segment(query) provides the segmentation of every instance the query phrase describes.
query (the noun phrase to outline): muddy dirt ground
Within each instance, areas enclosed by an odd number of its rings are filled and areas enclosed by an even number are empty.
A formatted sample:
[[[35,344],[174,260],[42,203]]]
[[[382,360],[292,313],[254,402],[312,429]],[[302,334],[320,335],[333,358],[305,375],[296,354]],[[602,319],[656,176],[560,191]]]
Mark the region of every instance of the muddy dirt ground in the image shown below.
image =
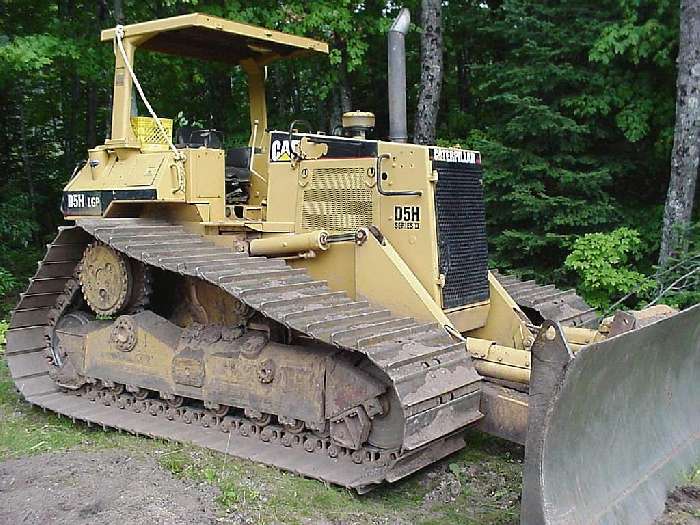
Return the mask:
[[[108,450],[95,452],[72,451],[48,453],[24,458],[6,460],[0,463],[0,524],[42,524],[91,525],[95,523],[127,525],[154,524],[165,525],[225,523],[251,524],[257,522],[256,516],[239,513],[222,515],[217,509],[215,501],[220,490],[209,484],[175,477],[151,457],[121,450]],[[656,525],[700,525],[700,487],[687,487],[677,490],[669,497],[666,513]],[[337,522],[324,519],[308,519],[303,522],[310,525],[350,523],[345,521]]]
[[[215,489],[205,484],[175,478],[149,457],[135,457],[118,450],[92,453],[74,452],[44,454],[27,458],[7,460],[0,465],[0,523],[13,524],[70,524],[74,525],[111,524],[200,524],[217,522],[214,506]]]
[[[679,488],[670,494],[666,503],[666,511],[662,517],[658,520],[655,525],[700,525],[700,486],[688,486]]]

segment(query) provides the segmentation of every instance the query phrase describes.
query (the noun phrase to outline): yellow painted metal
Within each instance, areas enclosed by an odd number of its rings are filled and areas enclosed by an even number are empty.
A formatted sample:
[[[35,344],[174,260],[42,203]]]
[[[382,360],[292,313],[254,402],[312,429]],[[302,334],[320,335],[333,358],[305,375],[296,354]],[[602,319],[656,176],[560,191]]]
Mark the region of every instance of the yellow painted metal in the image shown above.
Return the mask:
[[[136,147],[140,146],[133,132],[130,121],[133,83],[123,58],[115,42],[114,46],[115,62],[112,105],[111,139],[106,142],[111,147]],[[135,47],[133,41],[123,41],[125,53],[130,64],[134,65],[134,57]]]
[[[484,414],[484,418],[478,422],[477,426],[481,431],[524,445],[527,431],[528,415],[528,394],[516,390],[491,383],[485,382],[482,387],[480,410]]]
[[[377,195],[370,184],[374,177],[375,160],[366,158],[354,159],[350,162],[346,159],[321,159],[300,161],[296,168],[292,168],[290,163],[277,163],[271,164],[268,204],[268,220],[284,216],[293,218],[298,232],[325,229],[332,233],[353,232],[361,227],[368,227],[379,222],[378,204],[379,200]],[[284,164],[287,168],[276,168],[276,164]],[[290,193],[295,195],[294,202],[289,199]]]
[[[233,65],[240,64],[249,78],[251,129],[258,131],[250,135],[258,148],[264,143],[267,126],[267,114],[265,100],[265,65],[276,59],[311,53],[328,54],[328,45],[312,39],[239,23],[205,14],[195,13],[185,15],[124,26],[123,44],[129,63],[133,65],[137,48],[193,57],[206,60],[221,61]],[[133,84],[121,54],[115,45],[115,66],[111,136],[105,143],[111,148],[141,148],[142,144],[130,126]],[[186,44],[193,37],[208,39],[209,44],[206,49]],[[102,41],[114,41],[116,29],[108,29],[101,32]],[[148,145],[147,149],[158,149]]]
[[[581,347],[596,342],[598,342],[604,339],[604,335],[600,332],[601,331],[578,327],[570,327],[562,326],[562,329],[569,344],[570,345]]]
[[[224,170],[224,151],[206,148],[180,150],[185,158],[185,172],[184,191],[178,191],[178,175],[173,151],[143,152],[134,148],[121,148],[110,150],[103,146],[89,151],[89,158],[93,163],[88,162],[66,186],[64,191],[109,190],[130,188],[155,189],[157,202],[162,203],[186,202],[198,206],[205,211],[200,220],[211,221],[223,221],[225,217],[224,203],[225,191],[223,174]],[[120,204],[118,200],[111,204]]]
[[[445,313],[458,331],[465,332],[476,329],[485,325],[487,321],[490,310],[490,301],[486,300],[463,307],[446,310]]]
[[[374,113],[370,112],[356,111],[342,113],[342,125],[345,130],[348,130],[353,138],[365,139],[367,131],[374,129],[376,120]]]
[[[385,190],[421,191],[421,196],[392,196],[379,198],[379,228],[412,271],[436,304],[442,306],[442,285],[445,278],[440,276],[435,203],[435,182],[429,157],[429,148],[420,145],[378,142],[378,155],[388,154],[390,158],[381,163],[381,167],[387,178],[382,183]],[[396,221],[395,211],[397,207],[415,207],[419,207],[421,220],[418,229],[405,229],[406,224]]]
[[[517,349],[500,345],[493,341],[489,341],[482,339],[478,339],[467,337],[467,347],[471,355],[476,358],[525,369],[529,369],[531,365],[530,351]]]
[[[330,249],[324,252],[319,257],[287,259],[288,264],[295,268],[305,268],[314,279],[326,281],[331,289],[345,291],[351,298],[356,298],[355,283],[355,243],[352,241],[333,243]],[[335,270],[330,273],[329,268],[333,268]]]
[[[104,326],[91,332],[84,341],[85,357],[85,372],[99,378],[108,377],[116,377],[123,384],[145,383],[163,392],[173,392],[173,382],[169,372],[163,375],[163,371],[170,371],[172,360],[175,354],[180,330],[166,321],[158,319],[152,312],[148,311],[141,315],[152,320],[151,329],[147,331],[136,330],[137,343],[131,351],[124,351],[116,347],[114,342],[112,321],[105,321]]]
[[[220,339],[211,343],[189,342],[185,348],[180,344],[183,329],[150,311],[146,311],[119,319],[128,327],[121,341],[113,323],[107,321],[84,337],[83,347],[85,352],[84,369],[80,372],[92,377],[128,385],[136,385],[166,394],[186,396],[228,405],[234,398],[241,408],[263,408],[265,412],[282,413],[281,406],[290,395],[299,396],[291,416],[305,419],[309,423],[322,425],[324,417],[324,389],[318,387],[324,380],[327,353],[322,350],[267,342],[266,337],[251,330],[240,340],[226,341]],[[258,371],[272,361],[285,375],[286,381],[281,381],[273,390],[259,379]],[[251,352],[243,357],[236,344],[246,345],[257,347],[257,352]],[[215,323],[217,319],[208,319],[206,311],[198,322]]]
[[[490,377],[525,384],[529,383],[531,360],[531,352],[500,345],[493,341],[467,337],[467,350],[474,359],[475,367],[480,374]]]
[[[142,153],[138,148],[120,148],[116,150],[109,150],[104,147],[100,147],[89,151],[89,161],[66,186],[65,191],[103,190],[128,188],[133,186],[153,188],[157,190],[159,200],[184,201],[184,195],[176,195],[172,193],[173,186],[168,173],[168,165],[174,161],[172,151]]]
[[[267,112],[265,92],[265,77],[266,71],[264,66],[252,60],[244,60],[241,65],[247,75],[250,111],[251,133],[249,144],[252,147],[260,148],[265,141],[265,130],[267,130]]]
[[[309,53],[328,53],[328,45],[320,41],[245,24],[201,13],[193,13],[184,15],[139,23],[124,26],[125,42],[140,39],[140,44],[145,46],[149,43],[159,51],[175,53],[188,57],[188,50],[176,47],[183,35],[194,34],[209,36],[209,47],[212,52],[212,57],[202,56],[202,50],[198,51],[195,57],[232,63],[237,63],[242,59],[250,57],[259,62],[265,63],[280,57]],[[101,31],[101,41],[112,41],[115,36],[115,28]],[[158,43],[152,41],[160,36]],[[198,48],[192,47],[192,54]],[[235,52],[243,48],[246,55],[241,51]],[[216,39],[213,34],[220,35]]]
[[[412,270],[396,251],[387,239],[382,244],[365,228],[366,241],[355,250],[355,271],[356,291],[357,297],[363,297],[374,303],[383,305],[396,314],[409,316],[428,322],[436,322],[443,326],[453,326],[443,311],[421,284]]]
[[[342,126],[349,128],[360,126],[362,127],[373,128],[376,120],[375,116],[372,112],[356,111],[347,112],[342,115]]]
[[[326,155],[329,149],[328,144],[317,142],[305,135],[299,142],[297,149],[301,158],[305,160],[316,160]]]
[[[494,363],[490,361],[475,359],[474,364],[475,368],[480,375],[497,379],[523,384],[529,384],[530,378],[530,370],[498,363]]]
[[[492,274],[489,271],[490,303],[490,308],[487,322],[483,327],[467,332],[468,337],[483,339],[496,342],[500,345],[517,349],[524,349],[529,348],[533,341],[532,335],[527,325],[527,319],[525,315]]]
[[[225,183],[223,175],[225,168],[224,150],[205,148],[189,149],[185,151],[185,190],[187,202],[198,204],[207,207],[209,211],[208,221],[223,221],[225,217]],[[170,176],[171,184],[174,188],[171,192],[176,191],[177,171],[174,161],[168,164],[168,175]]]
[[[313,251],[324,251],[329,248],[328,241],[328,232],[322,230],[312,232],[288,235],[272,236],[261,239],[254,239],[250,241],[249,252],[252,255],[259,255],[272,256],[298,254]]]

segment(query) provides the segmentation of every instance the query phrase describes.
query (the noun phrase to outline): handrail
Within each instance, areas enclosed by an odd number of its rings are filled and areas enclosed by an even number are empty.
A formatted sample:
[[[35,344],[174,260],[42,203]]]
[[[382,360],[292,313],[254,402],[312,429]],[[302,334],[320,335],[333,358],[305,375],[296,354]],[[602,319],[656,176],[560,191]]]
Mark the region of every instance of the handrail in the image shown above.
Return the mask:
[[[377,156],[376,171],[376,182],[377,188],[380,194],[386,196],[422,196],[422,191],[399,191],[383,190],[381,183],[382,177],[382,173],[381,168],[383,160],[391,158],[391,154],[385,153]]]

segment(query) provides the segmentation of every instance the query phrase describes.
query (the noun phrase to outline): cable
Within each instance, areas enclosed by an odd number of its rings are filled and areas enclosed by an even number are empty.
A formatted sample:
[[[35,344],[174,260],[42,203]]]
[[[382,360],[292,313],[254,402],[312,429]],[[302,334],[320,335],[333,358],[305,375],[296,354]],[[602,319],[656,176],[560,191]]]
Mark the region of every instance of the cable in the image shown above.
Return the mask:
[[[169,147],[174,153],[175,166],[178,172],[178,187],[172,193],[176,193],[180,191],[184,191],[185,183],[185,179],[182,164],[186,157],[177,149],[168,133],[166,133],[164,126],[146,97],[144,92],[128,59],[123,45],[124,31],[124,26],[120,24],[115,27],[115,38],[121,55],[135,87],[140,97],[146,108],[155,122],[160,132],[167,142]]]

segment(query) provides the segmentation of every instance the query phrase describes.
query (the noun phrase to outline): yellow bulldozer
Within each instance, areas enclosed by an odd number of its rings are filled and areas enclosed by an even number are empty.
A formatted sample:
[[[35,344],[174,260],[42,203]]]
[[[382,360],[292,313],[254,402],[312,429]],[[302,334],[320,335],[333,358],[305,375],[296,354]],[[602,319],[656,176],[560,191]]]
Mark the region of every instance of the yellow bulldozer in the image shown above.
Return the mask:
[[[407,144],[404,41],[409,14],[403,10],[389,32],[390,141],[370,139],[375,117],[370,112],[346,112],[340,133],[325,134],[298,120],[281,130],[268,130],[265,91],[266,66],[273,61],[329,52],[322,42],[196,13],[105,30],[100,37],[114,46],[115,61],[111,137],[92,150],[64,188],[61,212],[73,224],[61,228],[13,313],[5,353],[16,387],[29,403],[85,423],[200,445],[364,492],[384,482],[394,482],[467,446],[464,430],[470,426],[525,445],[522,523],[646,523],[662,512],[666,493],[700,457],[700,306],[679,312],[659,306],[642,312],[620,312],[602,323],[576,294],[489,272],[480,152]],[[134,72],[135,52],[160,52],[241,67],[248,79],[251,128],[248,144],[226,149],[216,130],[173,130],[173,121],[157,116]],[[149,114],[139,116],[132,110],[137,96]]]

